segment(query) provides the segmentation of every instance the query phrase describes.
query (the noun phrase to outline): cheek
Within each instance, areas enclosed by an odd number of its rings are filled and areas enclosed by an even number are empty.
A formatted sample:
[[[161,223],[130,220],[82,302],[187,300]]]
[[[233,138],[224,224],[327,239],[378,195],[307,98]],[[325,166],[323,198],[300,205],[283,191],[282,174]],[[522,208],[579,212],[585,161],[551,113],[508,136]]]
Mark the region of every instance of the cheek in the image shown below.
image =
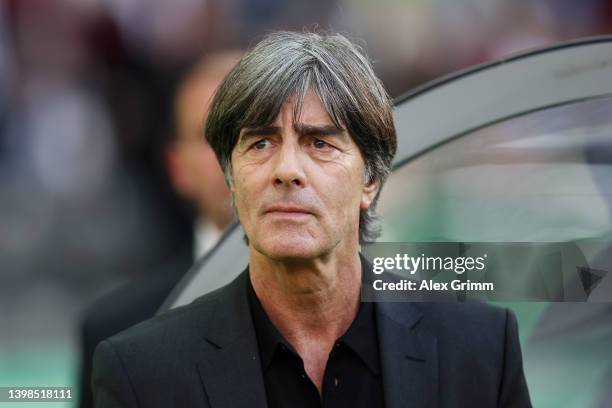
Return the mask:
[[[362,196],[362,176],[359,170],[359,166],[333,165],[324,170],[325,178],[321,186],[321,192],[323,201],[327,202],[328,207],[333,208],[336,215],[348,219],[352,219],[359,214],[360,205]]]
[[[236,210],[239,217],[243,223],[248,223],[249,215],[248,217],[249,211],[255,212],[257,207],[256,202],[258,195],[251,176],[248,180],[242,171],[235,171],[233,173],[233,182],[231,189],[234,195],[234,201]]]

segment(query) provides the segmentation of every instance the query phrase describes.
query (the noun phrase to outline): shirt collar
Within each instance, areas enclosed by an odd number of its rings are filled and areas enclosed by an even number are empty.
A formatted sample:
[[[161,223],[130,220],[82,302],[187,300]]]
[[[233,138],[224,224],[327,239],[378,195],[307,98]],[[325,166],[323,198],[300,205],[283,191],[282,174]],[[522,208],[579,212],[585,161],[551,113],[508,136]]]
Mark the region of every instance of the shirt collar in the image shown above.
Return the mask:
[[[356,354],[375,375],[380,374],[380,367],[376,321],[375,304],[370,302],[360,302],[358,313],[346,332],[337,340],[335,344],[344,344]],[[254,290],[249,277],[248,282],[248,300],[259,346],[263,370],[267,369],[272,361],[278,348],[289,350],[297,355],[294,349],[269,319]],[[365,264],[362,257],[362,278],[366,277]]]
[[[266,370],[272,361],[277,348],[283,347],[289,350],[294,351],[289,343],[273,324],[267,315],[256,294],[249,278],[248,281],[248,299],[254,326],[260,351],[260,355],[263,369]]]
[[[361,302],[359,308],[357,315],[347,331],[340,337],[336,343],[343,343],[351,349],[365,364],[376,376],[380,371],[379,354],[374,304],[370,302]]]

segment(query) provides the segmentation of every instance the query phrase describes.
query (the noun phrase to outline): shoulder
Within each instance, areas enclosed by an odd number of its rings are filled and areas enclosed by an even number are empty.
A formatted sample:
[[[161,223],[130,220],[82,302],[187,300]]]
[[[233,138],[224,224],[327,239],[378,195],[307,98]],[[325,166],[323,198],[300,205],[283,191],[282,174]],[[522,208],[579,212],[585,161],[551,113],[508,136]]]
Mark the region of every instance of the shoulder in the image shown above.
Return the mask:
[[[138,280],[128,283],[98,299],[86,310],[82,322],[82,329],[85,336],[102,340],[146,319],[151,318],[157,311],[178,280],[173,276],[157,276],[147,280]]]
[[[485,327],[493,329],[501,324],[503,326],[510,310],[501,307],[481,302],[472,301],[468,302],[454,302],[426,302],[418,303],[416,307],[432,324],[467,330],[476,327]]]
[[[181,253],[162,266],[152,271],[145,277],[135,279],[107,293],[93,302],[86,310],[82,317],[81,325],[82,335],[85,342],[90,341],[95,344],[104,339],[154,316],[163,302],[189,267],[190,259]]]
[[[452,333],[454,340],[473,340],[479,342],[497,341],[505,336],[506,327],[510,321],[515,321],[514,316],[509,309],[504,308],[480,302],[450,302],[440,303],[424,302],[416,305],[417,309],[421,312],[423,317],[420,323],[423,329],[443,335]]]
[[[109,338],[109,342],[115,345],[123,345],[136,344],[140,345],[147,344],[155,348],[168,346],[168,342],[177,341],[181,338],[189,338],[204,333],[205,327],[210,320],[219,301],[222,301],[227,291],[227,286],[204,295],[187,305],[171,309],[131,327]]]
[[[416,305],[422,314],[422,320],[418,323],[417,330],[428,333],[436,337],[441,359],[448,362],[455,362],[459,365],[476,369],[484,369],[496,373],[503,365],[504,357],[509,344],[518,347],[518,331],[515,316],[509,309],[478,302],[450,302],[448,303],[421,303]]]
[[[205,335],[218,308],[227,298],[228,286],[203,296],[188,305],[170,310],[123,331],[99,343],[93,355],[92,384],[95,400],[115,399],[123,401],[137,397],[147,401],[147,406],[166,406],[169,402],[165,400],[176,394],[184,394],[181,399],[194,390],[190,387],[197,379],[195,361],[201,358],[212,345],[205,341]],[[173,386],[173,393],[164,396],[153,390],[166,390]],[[158,398],[157,402],[149,401]]]
[[[239,277],[235,281],[226,286],[202,296],[190,304],[172,309],[133,326],[112,336],[98,345],[94,358],[94,365],[104,358],[118,358],[125,367],[137,367],[138,371],[156,370],[162,366],[180,368],[177,366],[193,359],[194,353],[201,349],[206,334],[217,311],[228,305],[228,299],[233,296],[232,291],[239,283]]]
[[[201,400],[201,396],[192,394],[199,389],[192,386],[198,380],[195,361],[201,357],[205,347],[208,343],[204,341],[204,336],[219,304],[226,296],[227,287],[201,297],[188,305],[170,310],[123,331],[99,343],[93,356],[92,385],[97,404],[112,406],[168,406],[177,401],[192,401],[181,405],[193,405],[195,400]]]
[[[516,318],[511,310],[482,303],[469,302],[465,303],[448,303],[444,304],[426,303],[419,305],[423,313],[420,329],[435,335],[439,360],[446,368],[440,372],[441,382],[447,385],[449,395],[465,395],[467,389],[469,395],[482,397],[488,391],[492,400],[497,400],[500,406],[513,406],[530,407],[529,394],[524,376],[522,358]],[[465,378],[454,375],[459,372],[471,374]]]

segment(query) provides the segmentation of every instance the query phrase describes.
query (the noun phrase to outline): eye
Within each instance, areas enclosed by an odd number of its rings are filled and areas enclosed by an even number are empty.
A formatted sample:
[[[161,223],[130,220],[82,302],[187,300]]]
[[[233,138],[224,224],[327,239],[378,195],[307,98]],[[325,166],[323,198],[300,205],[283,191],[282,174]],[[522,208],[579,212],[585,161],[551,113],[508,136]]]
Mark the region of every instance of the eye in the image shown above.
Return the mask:
[[[320,150],[325,149],[331,148],[331,145],[330,145],[324,141],[319,139],[315,139],[313,142],[313,145],[315,148]]]
[[[270,144],[269,140],[265,139],[262,139],[253,144],[253,148],[257,150],[263,150],[269,146]]]

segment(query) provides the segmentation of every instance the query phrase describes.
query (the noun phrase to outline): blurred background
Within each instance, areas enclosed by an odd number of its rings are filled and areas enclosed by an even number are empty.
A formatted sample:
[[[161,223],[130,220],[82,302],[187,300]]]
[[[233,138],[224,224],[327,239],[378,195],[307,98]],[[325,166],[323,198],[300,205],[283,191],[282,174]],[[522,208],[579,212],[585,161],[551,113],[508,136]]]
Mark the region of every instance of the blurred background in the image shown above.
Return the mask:
[[[192,245],[194,210],[175,193],[167,171],[165,150],[176,129],[173,104],[179,81],[203,56],[227,50],[247,49],[272,29],[314,29],[338,31],[362,44],[391,95],[396,97],[429,80],[466,67],[536,47],[585,36],[612,33],[612,2],[601,0],[542,0],[537,2],[504,0],[312,0],[308,2],[289,0],[0,0],[0,386],[73,386],[78,392],[81,361],[80,327],[84,313],[96,299],[168,261],[181,247]]]

